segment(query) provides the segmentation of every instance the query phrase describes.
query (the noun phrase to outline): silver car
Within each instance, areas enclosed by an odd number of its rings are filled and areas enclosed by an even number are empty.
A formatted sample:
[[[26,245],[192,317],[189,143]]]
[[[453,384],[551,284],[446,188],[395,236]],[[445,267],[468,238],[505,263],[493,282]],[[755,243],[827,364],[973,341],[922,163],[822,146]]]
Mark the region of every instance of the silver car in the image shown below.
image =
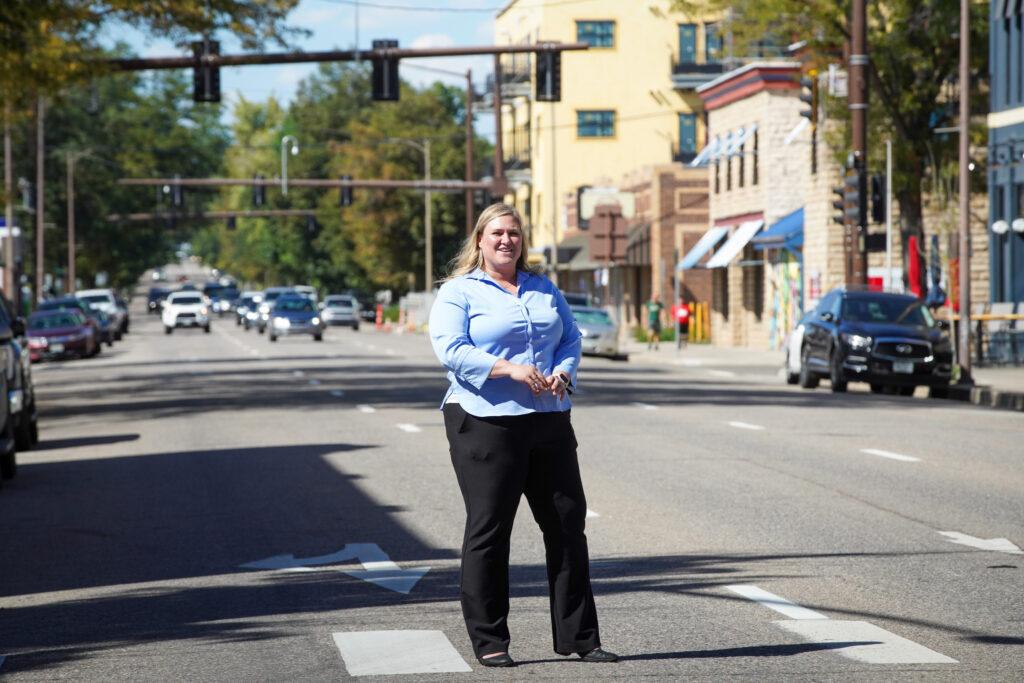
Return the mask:
[[[329,295],[320,306],[323,320],[327,324],[333,326],[344,326],[351,327],[354,332],[359,329],[360,317],[360,304],[355,297],[347,295]]]
[[[570,307],[582,335],[582,354],[597,355],[613,358],[620,357],[619,344],[619,328],[607,311],[599,308],[576,306]]]

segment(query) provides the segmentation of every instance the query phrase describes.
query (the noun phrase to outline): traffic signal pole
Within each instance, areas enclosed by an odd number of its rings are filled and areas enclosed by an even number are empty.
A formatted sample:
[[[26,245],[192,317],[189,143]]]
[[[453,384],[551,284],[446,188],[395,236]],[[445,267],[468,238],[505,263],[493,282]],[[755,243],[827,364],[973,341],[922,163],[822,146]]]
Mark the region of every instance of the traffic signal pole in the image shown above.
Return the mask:
[[[959,241],[958,245],[960,321],[958,333],[958,348],[961,384],[971,384],[971,340],[970,336],[971,282],[970,255],[971,245],[969,226],[970,209],[969,146],[970,94],[969,53],[969,0],[961,0],[959,74],[960,97],[959,118]]]
[[[11,132],[10,122],[11,114],[10,103],[4,102],[4,141],[4,187],[5,209],[4,266],[4,280],[3,284],[6,295],[14,301],[20,300],[14,291],[16,285],[14,271],[14,249],[13,172]]]
[[[848,255],[847,284],[867,284],[866,246],[867,228],[867,213],[866,209],[867,185],[866,148],[867,144],[868,64],[866,33],[866,0],[853,0],[851,23],[851,52],[849,60],[850,81],[848,107],[851,114],[852,134],[852,153],[858,188],[858,206],[857,217],[853,224],[849,224]]]

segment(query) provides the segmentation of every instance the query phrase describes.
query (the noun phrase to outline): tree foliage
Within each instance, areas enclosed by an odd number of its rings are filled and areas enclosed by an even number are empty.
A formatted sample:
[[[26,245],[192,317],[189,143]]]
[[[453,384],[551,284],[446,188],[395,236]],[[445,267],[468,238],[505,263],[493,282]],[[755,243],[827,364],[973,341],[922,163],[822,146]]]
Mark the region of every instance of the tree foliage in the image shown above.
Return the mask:
[[[868,167],[884,168],[884,139],[891,136],[894,146],[894,192],[899,202],[901,225],[904,235],[919,233],[923,228],[922,194],[927,190],[941,197],[948,195],[949,178],[956,172],[957,136],[937,134],[935,130],[956,123],[959,94],[958,73],[960,0],[880,0],[868,3],[867,40],[870,61]],[[725,27],[732,34],[734,56],[748,54],[752,45],[763,44],[767,38],[780,46],[803,40],[815,65],[822,67],[842,61],[843,47],[850,37],[850,0],[675,0],[676,10],[692,13],[718,12],[726,16]],[[988,2],[971,2],[971,111],[975,114],[987,113],[988,35]],[[845,100],[829,102],[828,113],[846,120]],[[982,143],[986,132],[980,122],[970,131],[974,143]],[[836,156],[845,157],[846,145],[840,144]]]

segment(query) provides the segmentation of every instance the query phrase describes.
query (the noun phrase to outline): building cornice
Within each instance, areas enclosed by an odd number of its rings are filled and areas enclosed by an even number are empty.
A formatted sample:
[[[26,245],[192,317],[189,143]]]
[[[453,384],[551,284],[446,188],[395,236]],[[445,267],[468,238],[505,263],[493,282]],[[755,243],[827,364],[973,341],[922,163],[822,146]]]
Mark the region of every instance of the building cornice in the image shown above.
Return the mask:
[[[799,62],[754,62],[729,72],[697,88],[696,91],[704,103],[705,110],[713,110],[765,90],[799,90],[798,77],[801,68]]]
[[[988,113],[987,122],[989,128],[1000,128],[1024,123],[1024,106],[1001,111]]]

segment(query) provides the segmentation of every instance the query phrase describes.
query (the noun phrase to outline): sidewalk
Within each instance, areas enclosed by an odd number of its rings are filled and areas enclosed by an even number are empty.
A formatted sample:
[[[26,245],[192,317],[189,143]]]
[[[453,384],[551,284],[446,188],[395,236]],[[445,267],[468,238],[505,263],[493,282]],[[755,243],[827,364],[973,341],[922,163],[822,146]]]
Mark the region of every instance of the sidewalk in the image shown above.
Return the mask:
[[[773,378],[783,383],[781,370],[784,360],[784,352],[741,348],[726,348],[703,344],[689,344],[677,353],[674,342],[662,342],[658,350],[648,350],[646,344],[630,340],[623,345],[623,351],[629,354],[630,361],[648,364],[666,364],[683,367],[701,368],[721,377],[746,376],[763,380]],[[1024,367],[1008,366],[1004,367],[977,367],[973,369],[975,384],[974,388],[951,391],[950,399],[966,401],[987,407],[1024,411]]]

